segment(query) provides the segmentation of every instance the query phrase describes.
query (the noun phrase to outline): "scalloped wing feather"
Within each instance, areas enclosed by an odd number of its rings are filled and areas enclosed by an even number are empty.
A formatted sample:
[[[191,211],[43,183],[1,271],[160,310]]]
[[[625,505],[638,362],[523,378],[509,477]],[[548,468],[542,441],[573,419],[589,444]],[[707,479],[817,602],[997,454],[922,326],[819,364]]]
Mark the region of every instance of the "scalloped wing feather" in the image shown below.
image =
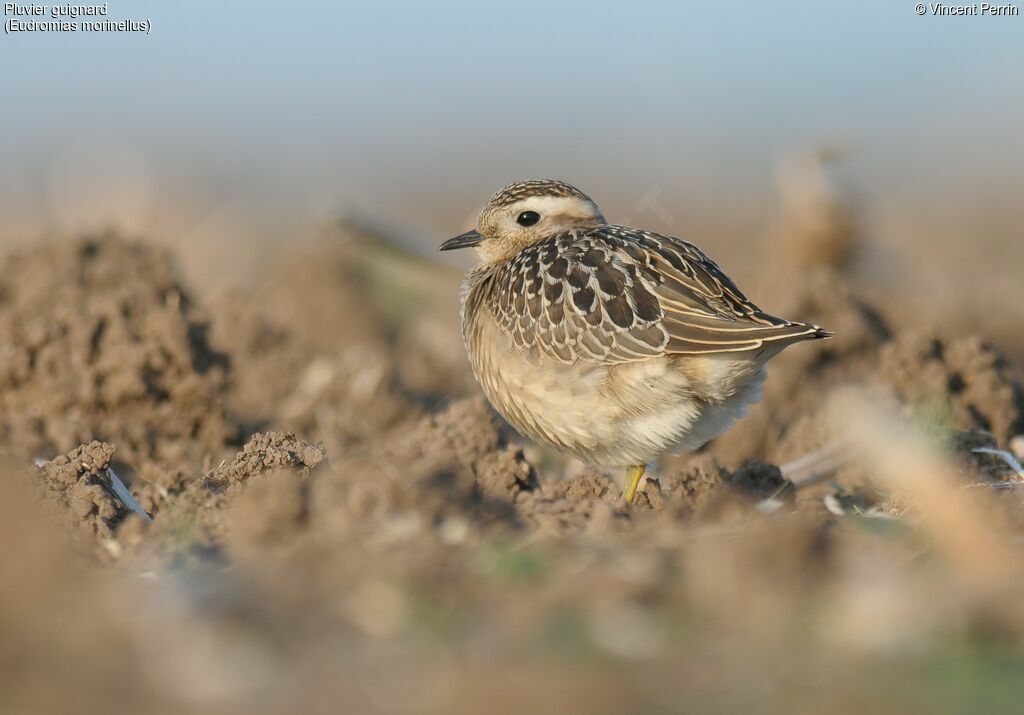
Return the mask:
[[[479,295],[517,347],[567,364],[582,360],[611,364],[635,361],[670,354],[700,354],[755,350],[769,342],[786,344],[800,340],[828,337],[829,333],[814,325],[788,321],[768,315],[751,302],[711,259],[693,245],[679,239],[620,226],[605,225],[558,234],[525,249],[497,269],[478,285]]]

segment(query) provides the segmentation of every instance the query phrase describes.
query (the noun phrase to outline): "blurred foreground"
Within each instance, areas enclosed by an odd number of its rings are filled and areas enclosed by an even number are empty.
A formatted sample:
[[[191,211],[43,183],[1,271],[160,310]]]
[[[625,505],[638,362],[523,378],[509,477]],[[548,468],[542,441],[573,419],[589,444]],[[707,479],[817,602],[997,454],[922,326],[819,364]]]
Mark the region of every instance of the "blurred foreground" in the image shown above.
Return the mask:
[[[463,358],[456,313],[459,273],[409,254],[354,223],[340,223],[235,290],[207,299],[184,285],[169,252],[112,235],[97,235],[14,253],[0,261],[0,444],[6,453],[0,507],[4,587],[0,594],[0,709],[4,712],[651,712],[1019,712],[1024,693],[1024,478],[1013,458],[1024,459],[1024,396],[1018,370],[979,336],[921,329],[896,288],[885,295],[859,277],[857,221],[825,196],[802,202],[778,227],[785,243],[750,294],[770,312],[827,325],[838,338],[788,351],[772,365],[764,403],[745,421],[701,452],[664,460],[631,508],[622,503],[620,483],[510,436],[480,398]],[[126,483],[152,523],[117,496],[113,475]],[[1000,344],[1021,344],[1009,329]]]

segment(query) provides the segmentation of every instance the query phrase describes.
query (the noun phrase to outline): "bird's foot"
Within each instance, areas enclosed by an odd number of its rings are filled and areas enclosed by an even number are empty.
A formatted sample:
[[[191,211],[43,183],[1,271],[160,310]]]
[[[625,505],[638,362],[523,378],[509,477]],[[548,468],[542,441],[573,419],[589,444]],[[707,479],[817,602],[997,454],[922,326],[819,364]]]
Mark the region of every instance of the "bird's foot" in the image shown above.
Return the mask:
[[[645,472],[645,465],[638,465],[627,468],[627,484],[624,496],[627,502],[631,504],[633,503],[637,489]]]

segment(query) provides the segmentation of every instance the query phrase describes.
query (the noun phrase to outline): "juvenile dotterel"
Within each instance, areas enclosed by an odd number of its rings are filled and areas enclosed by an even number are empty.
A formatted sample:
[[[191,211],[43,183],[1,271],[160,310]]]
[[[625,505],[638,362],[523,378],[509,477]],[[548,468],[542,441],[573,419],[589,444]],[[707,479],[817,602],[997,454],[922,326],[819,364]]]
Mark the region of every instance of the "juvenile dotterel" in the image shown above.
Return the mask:
[[[797,341],[831,337],[816,325],[787,321],[767,314],[747,299],[728,276],[696,246],[677,238],[607,223],[595,203],[578,189],[556,180],[534,180],[511,184],[493,196],[480,215],[477,228],[443,243],[440,250],[474,247],[482,260],[464,279],[461,306],[463,336],[474,374],[494,407],[524,436],[569,452],[594,465],[629,469],[625,497],[631,503],[646,465],[666,453],[696,449],[731,426],[760,398],[767,360]]]

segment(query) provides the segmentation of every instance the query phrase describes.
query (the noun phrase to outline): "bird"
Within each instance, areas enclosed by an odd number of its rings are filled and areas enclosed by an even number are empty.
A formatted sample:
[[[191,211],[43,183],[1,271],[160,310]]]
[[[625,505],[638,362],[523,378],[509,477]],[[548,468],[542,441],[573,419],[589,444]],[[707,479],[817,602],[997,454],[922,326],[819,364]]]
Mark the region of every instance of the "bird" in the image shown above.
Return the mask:
[[[578,188],[558,180],[540,179],[514,182],[495,193],[481,211],[474,229],[441,243],[440,251],[474,248],[480,262],[465,274],[459,299],[462,335],[473,374],[492,406],[519,434],[601,468],[626,470],[625,501],[632,504],[648,465],[665,455],[695,450],[728,429],[761,399],[766,363],[791,343],[829,338],[833,333],[813,324],[770,316],[747,298],[716,262],[694,244],[676,237],[607,222],[597,204]]]

